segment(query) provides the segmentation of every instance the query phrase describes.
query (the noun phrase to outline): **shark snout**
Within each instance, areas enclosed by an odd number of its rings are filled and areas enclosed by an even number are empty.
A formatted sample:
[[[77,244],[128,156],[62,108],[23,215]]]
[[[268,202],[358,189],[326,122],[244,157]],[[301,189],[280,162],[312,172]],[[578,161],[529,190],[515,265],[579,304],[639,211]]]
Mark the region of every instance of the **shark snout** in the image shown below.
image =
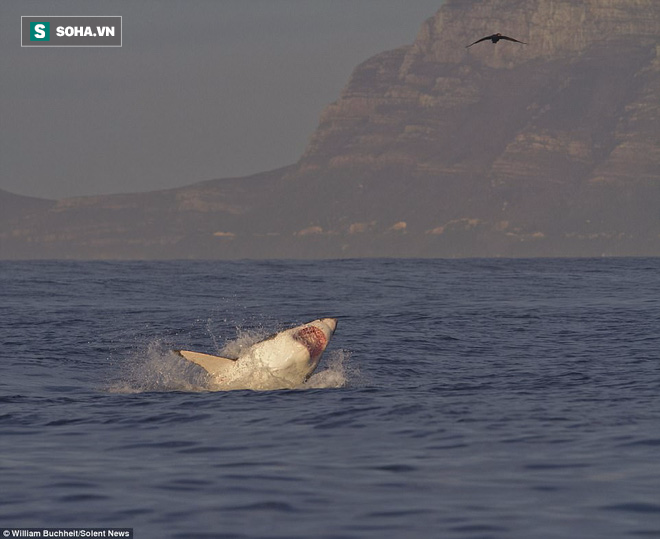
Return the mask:
[[[323,324],[324,324],[330,328],[332,334],[335,330],[337,325],[337,319],[333,318],[324,318],[320,320]]]

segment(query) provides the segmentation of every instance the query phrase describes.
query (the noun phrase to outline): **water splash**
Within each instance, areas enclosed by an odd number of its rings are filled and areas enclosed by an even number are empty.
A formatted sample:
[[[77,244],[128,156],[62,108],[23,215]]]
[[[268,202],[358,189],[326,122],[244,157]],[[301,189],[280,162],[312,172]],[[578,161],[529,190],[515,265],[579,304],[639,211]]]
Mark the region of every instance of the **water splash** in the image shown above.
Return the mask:
[[[244,351],[254,344],[264,339],[272,333],[262,328],[246,330],[237,326],[236,331],[237,337],[233,340],[228,341],[220,348],[218,348],[217,354],[223,357],[236,358],[242,355]]]
[[[127,356],[121,367],[121,371],[118,380],[110,384],[108,391],[114,393],[138,393],[154,391],[207,391],[209,386],[206,373],[201,372],[174,352],[171,347],[159,339],[154,339],[144,347],[133,352]]]
[[[350,374],[358,375],[357,370],[352,370],[348,368],[350,357],[350,353],[345,350],[335,350],[326,354],[323,361],[325,368],[313,374],[301,387],[301,389],[336,388],[344,387],[348,382]]]
[[[216,334],[213,330],[213,319],[209,317],[206,321],[206,330],[214,345],[216,349],[219,349],[219,346]]]

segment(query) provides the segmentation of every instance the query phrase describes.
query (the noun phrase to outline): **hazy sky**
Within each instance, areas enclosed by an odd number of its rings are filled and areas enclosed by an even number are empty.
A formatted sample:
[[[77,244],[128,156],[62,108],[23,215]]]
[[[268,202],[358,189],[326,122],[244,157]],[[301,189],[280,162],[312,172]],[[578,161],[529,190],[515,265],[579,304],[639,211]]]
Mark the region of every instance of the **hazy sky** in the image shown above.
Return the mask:
[[[0,188],[19,194],[50,198],[171,188],[209,179],[255,173],[294,163],[303,151],[325,105],[337,99],[353,68],[373,54],[413,42],[422,22],[438,10],[443,0],[289,0],[51,1],[0,1],[0,114]],[[20,48],[20,15],[123,15],[123,48]]]

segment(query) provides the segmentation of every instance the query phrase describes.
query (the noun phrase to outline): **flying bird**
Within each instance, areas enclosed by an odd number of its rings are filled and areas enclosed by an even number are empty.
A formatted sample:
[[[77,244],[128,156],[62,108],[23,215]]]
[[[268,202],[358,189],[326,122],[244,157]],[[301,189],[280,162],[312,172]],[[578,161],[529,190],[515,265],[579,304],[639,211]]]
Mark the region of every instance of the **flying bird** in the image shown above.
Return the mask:
[[[519,40],[506,36],[505,36],[500,33],[497,33],[492,35],[484,37],[465,47],[468,48],[476,44],[491,39],[492,43],[496,43],[500,40],[506,40],[514,42],[524,44],[528,44]]]

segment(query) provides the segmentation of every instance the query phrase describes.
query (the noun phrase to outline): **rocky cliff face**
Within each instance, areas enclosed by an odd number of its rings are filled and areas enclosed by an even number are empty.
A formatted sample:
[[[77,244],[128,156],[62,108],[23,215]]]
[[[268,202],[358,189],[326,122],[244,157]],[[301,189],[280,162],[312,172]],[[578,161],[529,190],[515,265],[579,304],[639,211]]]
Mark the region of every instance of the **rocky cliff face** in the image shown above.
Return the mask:
[[[405,69],[414,63],[415,59],[440,63],[464,63],[466,54],[461,46],[472,42],[474,36],[481,32],[488,36],[495,27],[507,35],[513,35],[530,45],[521,51],[511,47],[481,48],[468,53],[478,54],[479,62],[494,68],[510,68],[534,60],[555,60],[561,58],[570,58],[583,53],[592,46],[625,40],[656,42],[658,35],[658,4],[653,0],[469,0],[465,2],[451,1],[432,18],[426,21],[414,45],[407,55]]]
[[[417,208],[397,217],[425,229],[428,246],[444,235],[452,252],[495,254],[517,253],[540,254],[658,253],[660,226],[660,80],[659,63],[660,3],[649,0],[477,0],[447,2],[438,13],[423,24],[414,45],[379,55],[358,66],[339,100],[323,111],[319,127],[301,161],[301,171],[322,172],[352,168],[364,169],[356,177],[372,177],[366,169],[380,169],[383,181],[372,180],[374,190],[392,190],[389,175],[398,167],[399,180],[408,184],[418,199]],[[467,44],[497,31],[529,43],[484,42],[466,50]],[[405,199],[392,192],[390,208],[394,213]]]
[[[448,0],[436,15],[424,22],[414,44],[371,57],[356,68],[340,98],[325,109],[307,149],[297,165],[249,178],[213,181],[179,190],[128,197],[101,197],[64,201],[36,216],[12,219],[11,230],[0,233],[5,258],[27,237],[32,248],[80,256],[306,257],[311,256],[538,256],[660,255],[660,3],[656,0]],[[467,49],[465,45],[498,31],[528,43],[484,42]]]
[[[604,141],[596,140],[591,148],[585,131],[596,132],[595,138],[616,137],[611,143],[629,141],[625,131],[642,129],[641,139],[653,134],[658,127],[648,113],[657,110],[658,48],[660,32],[660,3],[650,0],[469,0],[448,2],[434,17],[425,21],[414,45],[379,55],[358,66],[339,100],[323,112],[319,128],[303,158],[303,163],[336,165],[352,161],[414,162],[422,168],[434,167],[445,169],[459,161],[468,162],[465,155],[481,151],[481,145],[502,147],[482,139],[494,139],[507,130],[515,135],[506,149],[518,154],[524,145],[536,148],[545,140],[549,152],[568,152],[571,158],[589,159],[588,152],[605,153]],[[467,50],[465,45],[496,30],[524,41],[529,45],[485,42]],[[567,138],[558,133],[562,120],[569,131],[582,131]],[[393,143],[398,151],[383,152]],[[425,147],[419,140],[431,143]]]

